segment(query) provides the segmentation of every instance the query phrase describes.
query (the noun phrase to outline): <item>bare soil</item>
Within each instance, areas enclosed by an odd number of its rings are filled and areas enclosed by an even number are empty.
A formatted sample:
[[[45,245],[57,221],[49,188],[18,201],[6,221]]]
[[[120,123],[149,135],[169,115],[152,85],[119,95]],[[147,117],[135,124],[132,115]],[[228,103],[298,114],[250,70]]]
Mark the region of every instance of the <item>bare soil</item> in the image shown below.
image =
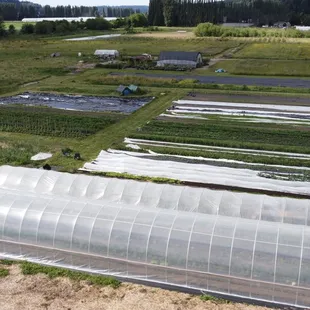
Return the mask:
[[[288,105],[293,106],[291,105],[302,106],[310,106],[310,101],[309,97],[302,97],[297,95],[296,96],[288,96],[288,97],[273,95],[250,94],[237,94],[239,95],[229,94],[226,95],[222,94],[211,94],[195,93],[191,93],[195,95],[195,97],[191,96],[187,96],[182,99],[189,100],[205,101],[232,102],[248,103],[267,104],[273,104]]]
[[[203,301],[197,296],[154,288],[133,284],[124,283],[118,288],[92,286],[85,282],[72,281],[66,278],[61,278],[51,279],[46,275],[42,274],[36,275],[22,275],[18,265],[4,266],[10,270],[10,275],[4,278],[0,278],[0,310],[54,310],[58,309],[67,310],[144,310],[183,310],[187,309],[194,310],[265,310],[268,308],[236,303],[224,304],[209,301]]]

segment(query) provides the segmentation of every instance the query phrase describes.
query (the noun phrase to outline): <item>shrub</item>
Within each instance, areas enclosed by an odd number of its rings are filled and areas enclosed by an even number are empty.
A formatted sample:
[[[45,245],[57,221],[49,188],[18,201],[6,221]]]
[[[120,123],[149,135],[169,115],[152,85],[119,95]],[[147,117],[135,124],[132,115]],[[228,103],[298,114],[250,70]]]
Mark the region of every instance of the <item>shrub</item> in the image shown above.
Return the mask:
[[[90,19],[86,20],[85,25],[86,28],[90,30],[107,30],[112,28],[112,27],[111,23],[103,18],[97,18],[95,19]]]
[[[14,35],[16,32],[15,26],[14,25],[10,25],[8,31],[10,35]]]
[[[43,21],[41,22],[37,22],[34,27],[34,32],[37,34],[51,34],[53,31],[53,22],[47,21]]]
[[[117,18],[117,19],[111,22],[113,28],[118,28],[125,27],[127,23],[127,22],[126,18]]]
[[[223,37],[221,38],[230,37],[270,37],[279,38],[284,37],[297,38],[310,37],[310,31],[302,31],[294,29],[268,29],[268,30],[260,28],[242,28],[224,27],[212,24],[213,23],[200,23],[196,28],[194,32],[197,37]]]
[[[23,24],[20,31],[23,34],[33,34],[35,29],[35,28],[33,24],[25,23],[27,24]]]
[[[133,27],[144,27],[148,25],[148,21],[145,15],[141,13],[137,13],[129,16],[129,20],[130,20]]]

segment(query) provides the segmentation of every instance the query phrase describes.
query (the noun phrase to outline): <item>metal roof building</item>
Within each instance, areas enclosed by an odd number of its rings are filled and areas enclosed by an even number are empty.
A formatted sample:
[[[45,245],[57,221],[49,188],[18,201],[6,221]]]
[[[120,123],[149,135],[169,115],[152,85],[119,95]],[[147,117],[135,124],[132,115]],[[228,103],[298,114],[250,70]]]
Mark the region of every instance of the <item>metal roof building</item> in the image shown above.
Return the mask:
[[[246,298],[280,304],[310,308],[310,229],[308,220],[302,221],[309,213],[309,200],[280,197],[267,197],[263,195],[236,193],[199,188],[78,175],[33,169],[2,166],[0,170],[0,257],[26,260],[51,265],[115,276],[126,279],[168,285],[175,288],[190,288],[199,291],[208,291],[241,298]],[[230,208],[237,209],[241,210],[232,214]],[[236,195],[235,200],[230,199]]]
[[[173,51],[162,51],[157,62],[157,66],[176,65],[183,66],[196,67],[203,62],[201,53],[199,52],[193,52]]]

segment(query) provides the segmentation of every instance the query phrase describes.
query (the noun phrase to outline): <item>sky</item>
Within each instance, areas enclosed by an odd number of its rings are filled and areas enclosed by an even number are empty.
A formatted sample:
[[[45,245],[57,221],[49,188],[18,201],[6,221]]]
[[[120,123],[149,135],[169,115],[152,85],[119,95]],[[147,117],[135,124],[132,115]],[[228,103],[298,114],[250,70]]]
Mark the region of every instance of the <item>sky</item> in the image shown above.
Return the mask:
[[[105,5],[109,6],[128,5],[147,5],[149,4],[149,0],[115,0],[111,1],[93,0],[32,0],[32,2],[37,3],[41,5],[46,5],[55,6],[59,5],[86,6],[98,6]]]

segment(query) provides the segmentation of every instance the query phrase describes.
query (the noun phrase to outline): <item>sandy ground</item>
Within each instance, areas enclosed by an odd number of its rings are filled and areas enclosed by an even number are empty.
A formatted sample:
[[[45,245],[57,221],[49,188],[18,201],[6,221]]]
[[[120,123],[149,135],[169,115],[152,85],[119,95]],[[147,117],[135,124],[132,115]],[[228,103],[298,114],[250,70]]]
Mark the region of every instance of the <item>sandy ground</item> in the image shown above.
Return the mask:
[[[66,278],[49,279],[47,275],[41,274],[33,276],[29,275],[25,276],[21,274],[20,269],[18,265],[6,266],[10,271],[10,275],[4,278],[0,278],[0,310],[53,310],[57,309],[68,310],[119,310],[123,309],[130,310],[184,310],[184,309],[197,310],[263,310],[268,308],[242,304],[219,304],[209,301],[201,301],[199,297],[186,294],[168,291],[139,285],[124,283],[118,288],[89,286],[86,282],[80,282],[72,281]]]

